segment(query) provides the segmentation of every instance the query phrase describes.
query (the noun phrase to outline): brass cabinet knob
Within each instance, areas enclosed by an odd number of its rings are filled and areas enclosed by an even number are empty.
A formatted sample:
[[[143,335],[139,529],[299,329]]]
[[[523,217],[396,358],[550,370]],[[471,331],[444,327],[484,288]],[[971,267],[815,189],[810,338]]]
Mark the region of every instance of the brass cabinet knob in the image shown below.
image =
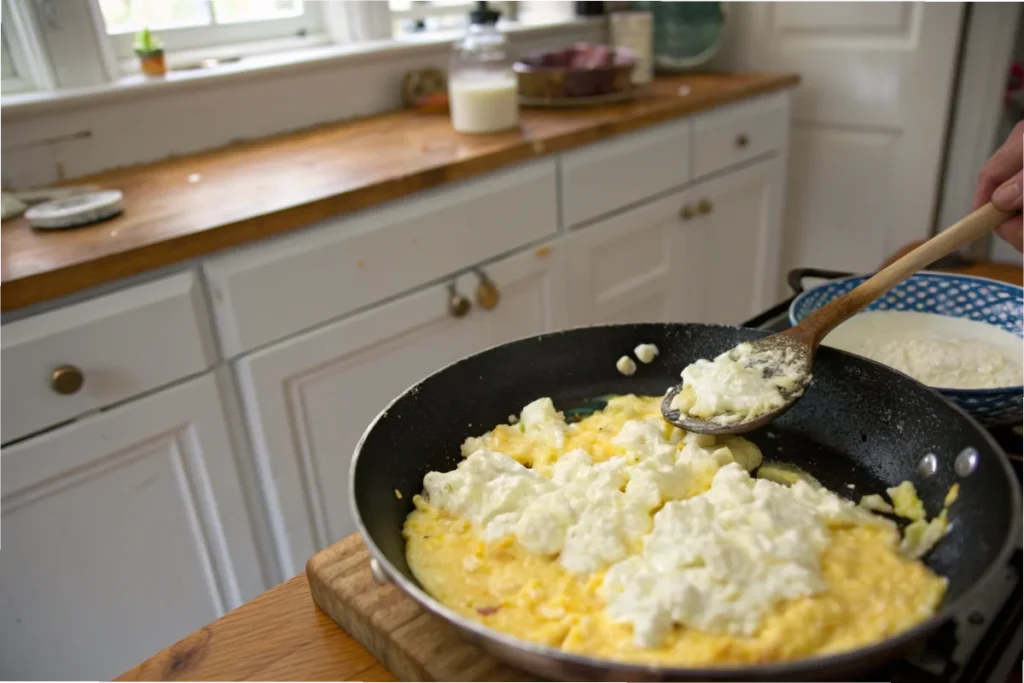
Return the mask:
[[[466,297],[456,292],[454,284],[449,284],[449,300],[448,305],[449,313],[454,317],[461,318],[468,314],[472,305],[471,301]]]
[[[680,211],[680,217],[684,220],[691,220],[694,216],[694,212],[693,208],[689,205],[684,205]]]
[[[698,202],[697,211],[698,213],[704,215],[711,213],[713,209],[713,205],[710,200],[706,199],[702,199]]]
[[[498,304],[500,300],[500,293],[497,287],[482,270],[476,269],[476,274],[479,279],[479,283],[475,294],[476,302],[483,310],[493,310]]]
[[[57,368],[51,373],[50,381],[51,387],[56,393],[64,395],[74,394],[80,389],[84,382],[84,377],[81,371],[77,367],[70,365],[65,365]]]
[[[747,135],[743,133],[739,133],[736,138],[735,143],[738,148],[746,148],[749,143],[749,139]]]

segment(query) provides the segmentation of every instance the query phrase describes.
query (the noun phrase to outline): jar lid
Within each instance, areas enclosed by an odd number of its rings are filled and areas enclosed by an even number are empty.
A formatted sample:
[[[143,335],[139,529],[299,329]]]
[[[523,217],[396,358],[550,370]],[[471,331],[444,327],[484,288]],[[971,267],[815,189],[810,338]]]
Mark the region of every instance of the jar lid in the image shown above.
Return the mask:
[[[492,25],[497,23],[502,12],[488,8],[488,4],[485,0],[477,3],[477,9],[472,11],[469,16],[471,24],[480,25]]]

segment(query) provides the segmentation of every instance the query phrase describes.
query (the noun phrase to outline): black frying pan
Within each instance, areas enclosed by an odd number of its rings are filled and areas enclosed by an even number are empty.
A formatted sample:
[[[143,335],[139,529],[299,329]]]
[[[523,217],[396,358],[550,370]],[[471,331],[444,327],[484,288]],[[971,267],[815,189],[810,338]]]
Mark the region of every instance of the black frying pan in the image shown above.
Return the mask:
[[[925,560],[929,566],[949,579],[948,594],[938,614],[919,626],[885,642],[844,654],[789,663],[720,669],[650,668],[576,656],[514,639],[462,618],[431,599],[419,587],[406,562],[401,528],[427,471],[455,469],[463,440],[489,430],[536,398],[550,396],[558,409],[571,412],[597,396],[627,393],[661,395],[689,362],[718,354],[740,342],[766,335],[760,330],[693,324],[639,324],[589,327],[530,338],[492,348],[438,371],[402,394],[374,420],[355,449],[351,481],[354,514],[372,554],[390,579],[426,608],[443,617],[496,656],[540,676],[584,680],[757,679],[802,679],[847,678],[872,670],[900,656],[947,621],[961,604],[1005,566],[1021,534],[1021,499],[1016,480],[1005,457],[984,429],[930,388],[884,366],[827,347],[818,350],[811,387],[797,405],[768,428],[746,435],[760,447],[766,460],[788,461],[806,470],[839,495],[858,496],[909,480],[914,482],[930,516],[937,513],[951,484],[961,481],[960,499],[950,511],[951,531]],[[662,352],[650,366],[641,364],[632,378],[616,372],[615,361],[641,343],[656,343]],[[969,447],[977,451],[977,468],[963,479],[954,472],[954,458]],[[918,462],[929,452],[938,456],[938,471],[927,477],[919,473]]]

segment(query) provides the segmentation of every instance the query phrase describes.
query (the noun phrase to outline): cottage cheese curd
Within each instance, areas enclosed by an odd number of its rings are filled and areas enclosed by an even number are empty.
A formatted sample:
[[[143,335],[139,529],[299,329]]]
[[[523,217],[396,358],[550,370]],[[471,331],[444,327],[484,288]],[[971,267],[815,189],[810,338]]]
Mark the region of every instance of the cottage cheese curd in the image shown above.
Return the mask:
[[[621,374],[625,376],[631,376],[636,373],[637,365],[629,356],[621,356],[616,363],[616,368],[619,372]]]
[[[935,611],[946,583],[913,558],[941,536],[945,518],[921,522],[901,541],[895,524],[802,479],[787,486],[748,475],[762,463],[759,449],[746,439],[685,433],[662,420],[658,397],[611,398],[605,409],[570,425],[546,398],[526,406],[514,425],[503,424],[463,445],[464,459],[454,471],[429,473],[404,528],[409,565],[423,587],[445,605],[502,632],[576,653],[653,664],[697,665],[777,661],[852,649],[915,625]]]
[[[747,342],[718,356],[712,361],[701,359],[682,370],[682,389],[673,399],[671,407],[683,413],[703,420],[725,425],[748,421],[785,405],[789,396],[798,395],[809,378],[790,353],[780,351],[758,352]],[[766,376],[766,367],[772,367],[778,370],[777,374]]]
[[[1002,329],[977,321],[921,312],[888,310],[861,313],[840,325],[824,339],[824,344],[863,356],[905,373],[929,386],[954,389],[981,389],[1019,386],[1024,383],[1024,364],[1021,360],[1022,342],[1020,338]]]
[[[667,503],[654,517],[653,530],[645,540],[643,553],[613,565],[607,572],[602,588],[609,614],[617,620],[632,623],[637,646],[656,647],[675,623],[711,632],[749,637],[757,631],[765,614],[781,601],[818,593],[826,589],[818,557],[830,541],[828,522],[854,521],[883,525],[888,523],[871,517],[830,493],[799,480],[790,487],[753,477],[735,462],[720,468],[707,492],[688,499]]]
[[[654,344],[645,343],[635,346],[634,353],[637,359],[646,364],[650,364],[659,354],[659,348]]]
[[[596,464],[586,450],[575,449],[559,457],[548,478],[501,453],[485,449],[474,450],[451,473],[428,472],[423,487],[431,504],[477,525],[484,539],[491,541],[511,535],[526,549],[543,554],[558,554],[562,567],[578,575],[600,571],[640,547],[641,538],[651,530],[651,513],[665,501],[696,494],[721,466],[737,461],[729,447],[703,448],[693,438],[684,444],[682,430],[675,429],[666,439],[663,420],[628,420],[611,442],[624,450],[624,454]],[[543,399],[524,408],[520,423],[555,441],[564,440],[565,422],[553,409],[550,399]],[[741,448],[739,458],[754,467],[759,463]]]

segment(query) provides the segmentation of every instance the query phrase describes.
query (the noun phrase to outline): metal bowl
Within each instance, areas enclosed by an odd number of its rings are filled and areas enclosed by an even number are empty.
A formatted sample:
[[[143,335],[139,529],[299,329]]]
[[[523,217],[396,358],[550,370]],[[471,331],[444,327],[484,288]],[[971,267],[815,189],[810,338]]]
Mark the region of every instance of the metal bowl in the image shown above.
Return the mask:
[[[1024,289],[1014,285],[981,277],[934,272],[922,272],[914,275],[868,306],[867,310],[894,310],[930,313],[982,322],[1007,331],[1024,340]],[[993,426],[1021,422],[1024,402],[1024,385],[1003,388],[968,390],[933,387],[949,400],[957,404],[982,424]],[[867,274],[833,280],[803,292],[792,301],[789,312],[790,322],[795,325],[812,312],[851,290],[867,279]]]

